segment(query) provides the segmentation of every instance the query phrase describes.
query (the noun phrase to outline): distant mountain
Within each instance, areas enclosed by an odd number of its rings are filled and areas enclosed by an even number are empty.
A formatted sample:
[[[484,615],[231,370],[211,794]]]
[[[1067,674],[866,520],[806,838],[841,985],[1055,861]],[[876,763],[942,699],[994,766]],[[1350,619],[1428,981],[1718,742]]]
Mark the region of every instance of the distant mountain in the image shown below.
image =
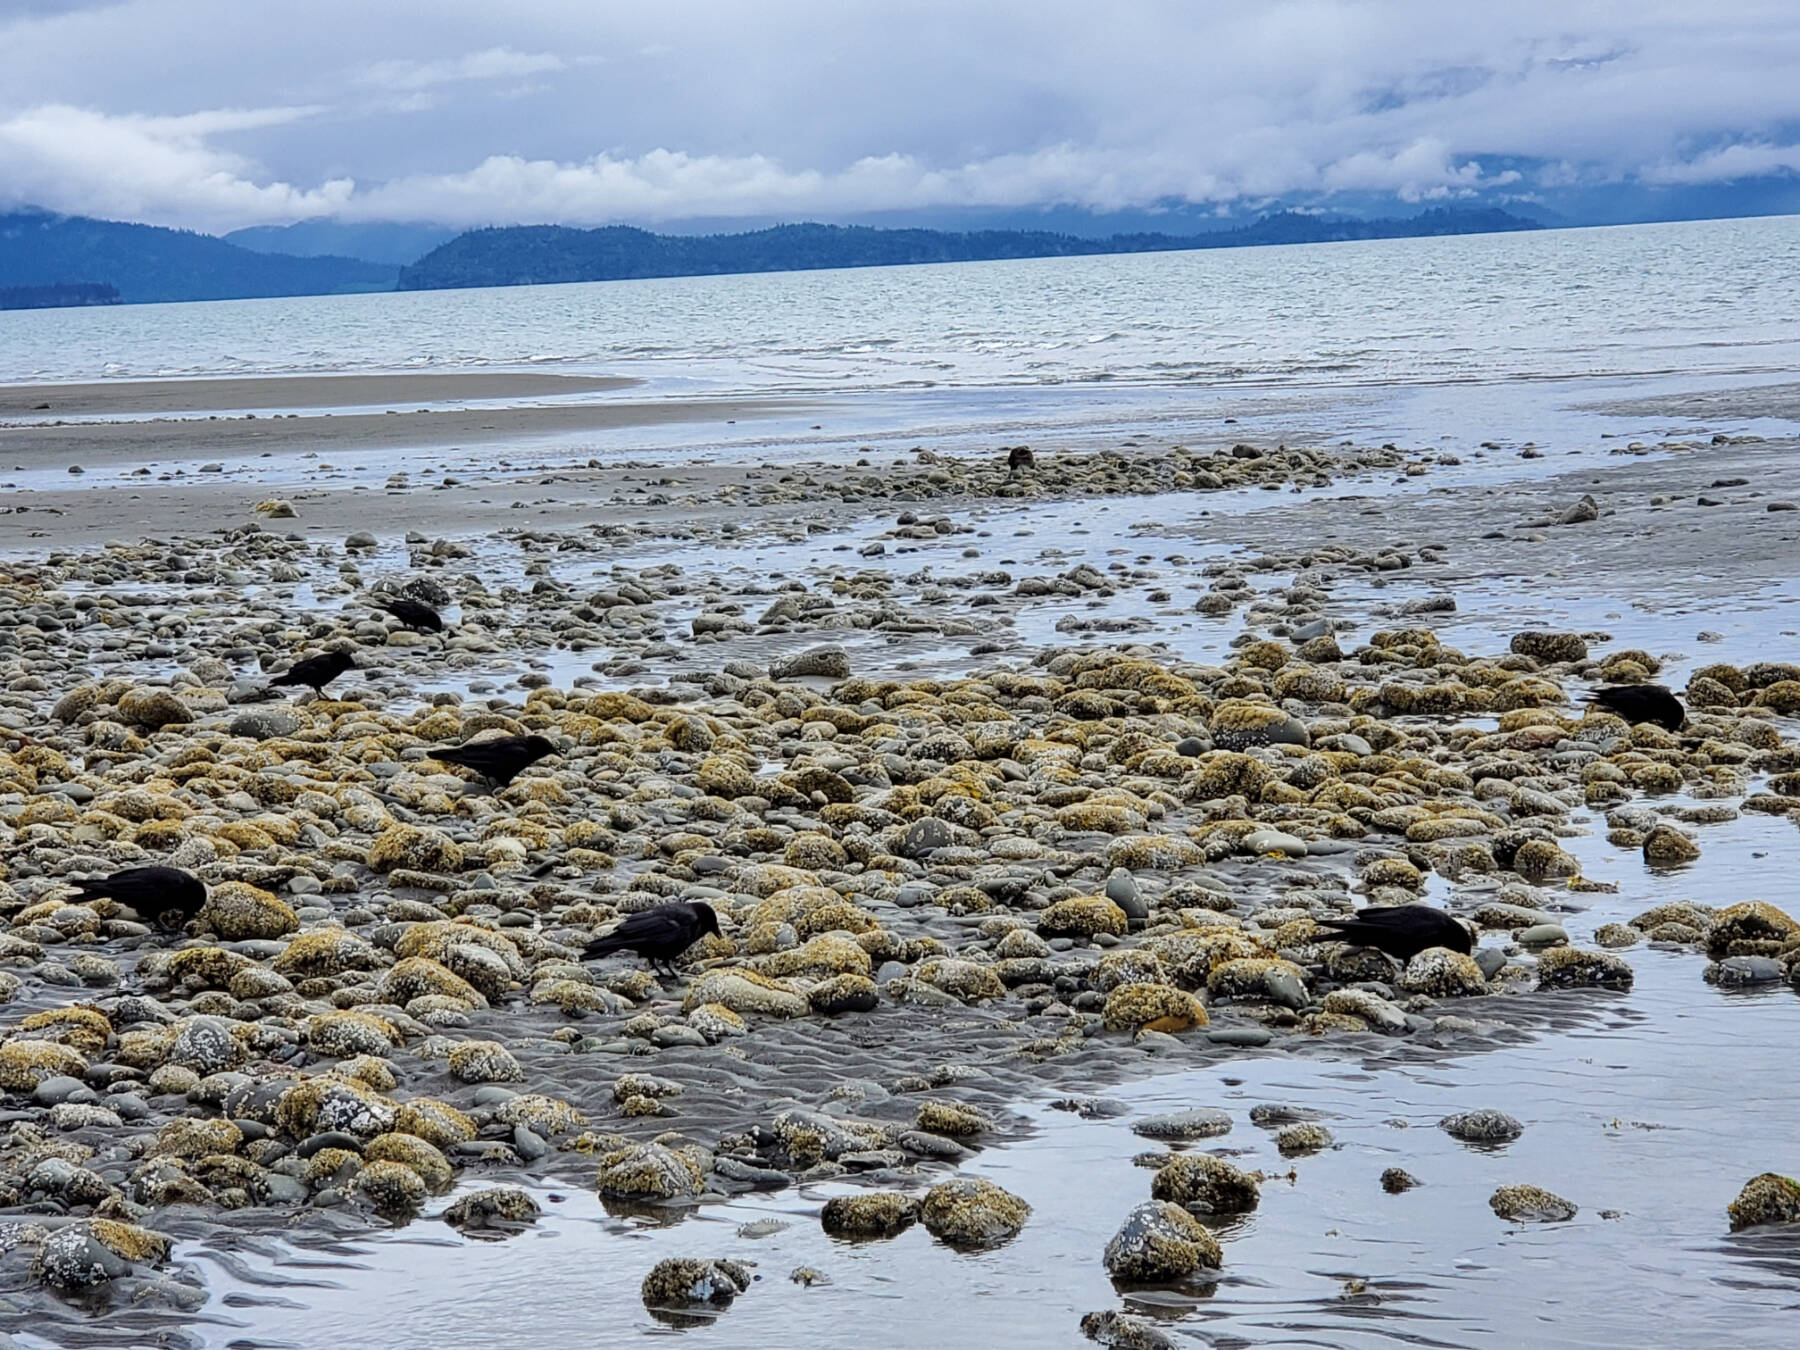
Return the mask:
[[[106,221],[29,209],[0,215],[0,286],[48,286],[78,282],[114,286],[124,302],[182,301],[393,290],[397,267],[339,257],[304,258],[254,252],[211,236],[153,226]]]
[[[118,290],[110,285],[87,283],[0,287],[0,310],[75,307],[116,304],[121,300]]]
[[[263,226],[240,229],[222,236],[227,242],[259,253],[284,254],[302,257],[334,256],[399,266],[412,263],[432,249],[458,235],[458,229],[422,224],[371,223],[347,224],[330,221],[308,221],[285,226]]]
[[[737,234],[695,236],[661,235],[622,225],[587,230],[553,226],[515,226],[472,231],[446,242],[400,272],[399,290],[565,283],[605,280],[1145,252],[1467,234],[1539,229],[1537,222],[1496,209],[1462,210],[1435,207],[1411,218],[1362,220],[1281,211],[1239,228],[1194,235],[1118,234],[1102,240],[1046,231],[986,230],[967,232],[796,224]]]

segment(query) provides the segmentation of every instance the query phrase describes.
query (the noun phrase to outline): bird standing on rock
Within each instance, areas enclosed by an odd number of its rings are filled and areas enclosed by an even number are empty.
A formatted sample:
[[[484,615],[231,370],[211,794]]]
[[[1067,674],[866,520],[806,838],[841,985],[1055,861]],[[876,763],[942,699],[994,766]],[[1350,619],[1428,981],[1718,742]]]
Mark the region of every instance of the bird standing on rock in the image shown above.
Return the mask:
[[[634,952],[656,966],[661,965],[673,976],[673,960],[704,935],[721,933],[717,915],[710,905],[700,902],[680,902],[660,905],[628,915],[620,924],[588,944],[584,952],[586,960],[628,950]]]
[[[296,661],[287,671],[269,681],[269,687],[292,686],[309,686],[318,696],[323,697],[324,686],[349,670],[359,669],[351,651],[333,650]]]
[[[445,624],[438,612],[428,604],[407,597],[401,596],[375,601],[376,607],[398,619],[404,628],[419,633],[443,633]]]
[[[1632,684],[1601,687],[1590,692],[1585,701],[1617,715],[1632,724],[1649,722],[1672,732],[1679,731],[1686,722],[1685,710],[1679,698],[1664,686],[1651,684]]]
[[[71,881],[83,902],[107,897],[170,929],[178,929],[195,916],[207,901],[207,889],[199,879],[180,869],[163,866],[143,866],[123,870],[106,877]]]
[[[518,774],[535,762],[558,751],[555,743],[541,735],[529,735],[500,737],[470,742],[458,747],[440,747],[427,752],[430,758],[476,772],[496,791],[510,784]]]
[[[1470,930],[1453,916],[1432,906],[1412,904],[1408,905],[1363,908],[1350,918],[1317,920],[1318,926],[1333,931],[1342,939],[1358,945],[1378,949],[1405,963],[1420,952],[1436,947],[1443,947],[1467,955],[1474,949]]]

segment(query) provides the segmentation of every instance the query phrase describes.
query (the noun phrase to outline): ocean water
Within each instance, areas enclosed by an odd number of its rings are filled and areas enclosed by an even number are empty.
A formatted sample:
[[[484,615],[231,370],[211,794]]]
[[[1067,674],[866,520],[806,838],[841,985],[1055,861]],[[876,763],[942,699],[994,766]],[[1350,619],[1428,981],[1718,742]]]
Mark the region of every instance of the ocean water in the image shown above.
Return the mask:
[[[1148,389],[1312,390],[1772,376],[1800,368],[1800,308],[1793,304],[1792,278],[1800,271],[1800,216],[1592,229],[1246,249],[507,288],[0,313],[0,382],[227,375],[529,368],[638,377],[652,395],[882,392],[1108,384]]]

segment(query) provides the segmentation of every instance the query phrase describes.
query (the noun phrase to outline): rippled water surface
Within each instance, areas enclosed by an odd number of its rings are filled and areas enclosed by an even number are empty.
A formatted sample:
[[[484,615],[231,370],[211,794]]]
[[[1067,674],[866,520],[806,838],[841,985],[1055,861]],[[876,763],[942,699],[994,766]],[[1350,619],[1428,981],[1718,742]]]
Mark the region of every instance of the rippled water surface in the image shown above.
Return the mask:
[[[1800,217],[1354,243],[492,289],[0,313],[0,380],[527,367],[638,376],[666,390],[823,391],[1104,382],[1162,385],[1322,387],[1791,371],[1800,361],[1800,322],[1789,284],[1800,265]]]

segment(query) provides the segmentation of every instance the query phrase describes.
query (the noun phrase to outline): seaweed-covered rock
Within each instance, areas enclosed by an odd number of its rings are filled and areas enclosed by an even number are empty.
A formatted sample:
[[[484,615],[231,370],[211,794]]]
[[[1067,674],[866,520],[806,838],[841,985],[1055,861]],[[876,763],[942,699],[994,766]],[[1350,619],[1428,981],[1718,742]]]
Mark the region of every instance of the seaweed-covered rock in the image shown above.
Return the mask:
[[[251,939],[275,939],[299,929],[299,919],[288,905],[270,892],[241,882],[222,882],[210,888],[206,901],[196,916],[199,923],[227,941]]]
[[[400,1215],[415,1213],[423,1207],[428,1193],[426,1182],[413,1168],[396,1161],[379,1160],[367,1163],[355,1176],[353,1186],[355,1192],[381,1213]]]
[[[1224,1111],[1210,1108],[1194,1108],[1186,1110],[1159,1114],[1143,1118],[1133,1124],[1133,1131],[1143,1137],[1160,1140],[1181,1141],[1218,1136],[1229,1132],[1232,1127],[1231,1116]]]
[[[16,1092],[31,1092],[44,1079],[56,1076],[80,1077],[87,1068],[87,1060],[74,1048],[51,1040],[21,1039],[0,1044],[0,1089]]]
[[[794,985],[747,970],[719,969],[705,972],[693,981],[683,1002],[683,1009],[690,1012],[705,1005],[720,1005],[735,1013],[788,1018],[805,1016],[809,1008],[806,996]]]
[[[376,871],[386,873],[398,869],[430,873],[454,873],[462,870],[465,859],[464,850],[442,830],[395,824],[380,835],[369,851],[368,866]]]
[[[1212,968],[1206,980],[1208,991],[1216,997],[1267,1000],[1292,1008],[1304,1008],[1308,1002],[1306,972],[1292,962],[1275,957],[1246,957],[1223,961]]]
[[[1177,1350],[1177,1342],[1149,1319],[1111,1310],[1101,1310],[1084,1314],[1080,1321],[1080,1328],[1086,1337],[1109,1350]]]
[[[1108,995],[1103,1011],[1103,1024],[1107,1029],[1118,1031],[1145,1028],[1162,1032],[1181,1032],[1207,1026],[1210,1021],[1205,1008],[1195,996],[1166,984],[1154,983],[1133,983],[1119,986]]]
[[[1504,1112],[1492,1109],[1480,1109],[1447,1116],[1440,1121],[1440,1127],[1457,1139],[1470,1143],[1493,1144],[1508,1142],[1521,1136],[1525,1127],[1517,1120]]]
[[[935,1237],[949,1245],[972,1248],[991,1246],[1008,1240],[1020,1231],[1031,1212],[1031,1207],[1023,1200],[991,1182],[979,1178],[956,1177],[932,1187],[921,1204],[921,1217],[926,1227]]]
[[[1544,630],[1528,630],[1512,636],[1509,647],[1513,653],[1548,663],[1564,663],[1586,660],[1588,653],[1587,643],[1579,634],[1564,631]]]
[[[498,1042],[486,1040],[474,1040],[461,1043],[451,1049],[448,1059],[449,1071],[460,1080],[471,1083],[504,1083],[525,1081],[524,1071],[510,1051]]]
[[[534,1221],[541,1213],[541,1208],[529,1193],[518,1187],[498,1186],[470,1193],[458,1198],[441,1215],[445,1222],[459,1229],[489,1236],[505,1236]]]
[[[1653,866],[1673,866],[1697,860],[1702,855],[1699,846],[1688,834],[1664,822],[1652,827],[1643,840],[1642,851],[1645,861]]]
[[[1154,1199],[1171,1201],[1197,1213],[1230,1214],[1254,1210],[1259,1203],[1260,1190],[1257,1179],[1223,1160],[1204,1153],[1174,1155],[1159,1168],[1152,1180],[1151,1194]]]
[[[1736,1198],[1727,1208],[1732,1231],[1769,1224],[1800,1223],[1800,1183],[1791,1178],[1774,1173],[1763,1173],[1747,1182]]]
[[[195,720],[192,711],[182,699],[170,691],[150,688],[134,688],[124,695],[117,703],[119,720],[130,726],[149,731],[158,731],[167,726],[191,723]]]
[[[1562,1222],[1573,1218],[1579,1210],[1576,1205],[1548,1191],[1534,1185],[1517,1184],[1499,1187],[1490,1198],[1490,1206],[1498,1217],[1515,1222]]]
[[[644,1278],[640,1292],[645,1307],[653,1309],[677,1309],[709,1306],[715,1308],[727,1307],[752,1284],[752,1277],[747,1267],[735,1261],[668,1258],[658,1262]]]
[[[1109,1274],[1116,1280],[1132,1282],[1163,1282],[1182,1278],[1202,1269],[1218,1269],[1222,1263],[1222,1252],[1214,1236],[1179,1204],[1151,1199],[1133,1209],[1105,1249],[1104,1260]]]
[[[1628,990],[1633,986],[1634,974],[1629,963],[1612,952],[1564,947],[1557,947],[1544,952],[1538,963],[1539,989],[1598,987]]]
[[[1479,966],[1471,956],[1445,948],[1431,948],[1417,954],[1409,961],[1400,981],[1400,987],[1407,992],[1427,995],[1440,998],[1478,995],[1486,992],[1486,981]]]
[[[1321,1151],[1332,1146],[1335,1141],[1330,1131],[1324,1126],[1314,1122],[1294,1122],[1283,1126],[1276,1132],[1275,1141],[1278,1151],[1285,1157],[1302,1156]]]
[[[1005,986],[991,967],[960,959],[944,957],[925,961],[916,970],[915,977],[920,983],[950,995],[965,1003],[972,1003],[1005,996]]]
[[[838,1237],[867,1239],[892,1237],[915,1223],[920,1215],[920,1204],[916,1199],[896,1192],[872,1192],[832,1197],[821,1211],[821,1222],[825,1232]]]
[[[1800,934],[1800,924],[1781,909],[1762,901],[1748,901],[1725,907],[1714,914],[1707,935],[1708,953],[1716,958],[1739,954],[1752,955],[1774,954],[1759,944],[1772,944],[1776,948]]]
[[[127,1223],[97,1218],[59,1228],[43,1244],[32,1266],[36,1276],[50,1287],[66,1290],[87,1288],[128,1273],[133,1265],[152,1265],[166,1259],[171,1246],[167,1237]]]
[[[993,1123],[986,1113],[966,1104],[943,1101],[927,1101],[918,1108],[915,1118],[916,1128],[930,1133],[956,1137],[970,1137],[992,1129]]]
[[[686,1152],[650,1142],[630,1145],[607,1154],[600,1159],[597,1183],[600,1195],[620,1199],[642,1201],[682,1201],[697,1198],[704,1189],[705,1174],[697,1160]]]
[[[1090,938],[1101,932],[1122,937],[1129,932],[1129,920],[1124,910],[1104,895],[1075,896],[1052,904],[1039,915],[1038,932],[1045,937],[1065,937]]]

